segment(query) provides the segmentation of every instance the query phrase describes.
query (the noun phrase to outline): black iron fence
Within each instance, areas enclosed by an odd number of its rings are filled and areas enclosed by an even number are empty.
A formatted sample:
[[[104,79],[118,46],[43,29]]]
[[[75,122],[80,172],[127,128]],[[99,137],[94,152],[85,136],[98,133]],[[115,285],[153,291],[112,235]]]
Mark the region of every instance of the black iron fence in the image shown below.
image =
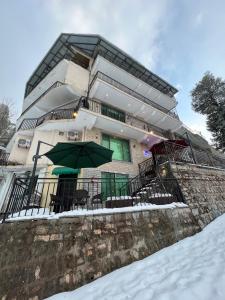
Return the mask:
[[[9,159],[10,154],[8,153],[2,152],[0,155],[0,166],[4,166],[8,165]]]
[[[106,208],[123,207],[139,205],[145,205],[149,203],[160,204],[165,204],[177,201],[182,201],[182,198],[178,198],[174,196],[174,191],[169,190],[166,182],[156,180],[152,182],[142,190],[144,182],[140,184],[136,181],[129,181],[124,178],[109,179],[97,178],[37,178],[35,185],[32,189],[32,197],[29,196],[30,182],[29,178],[21,178],[16,177],[14,181],[9,194],[7,206],[3,214],[3,221],[10,218],[41,215],[61,213],[65,211],[78,210],[89,210]]]
[[[160,154],[156,154],[155,157],[156,161],[156,165],[159,165],[164,162],[169,161],[179,162],[190,163],[208,166],[223,168],[225,168],[225,159],[219,158],[212,155],[213,154],[204,150],[200,150],[189,146],[188,147],[165,141],[163,144],[165,145],[162,148],[162,153]]]
[[[46,121],[52,120],[71,119],[75,118],[76,116],[76,112],[79,104],[79,100],[77,100],[73,108],[61,109],[56,109],[47,113],[44,115],[38,118],[36,118],[24,119],[20,125],[18,129],[19,130],[26,130],[33,129],[42,124]]]

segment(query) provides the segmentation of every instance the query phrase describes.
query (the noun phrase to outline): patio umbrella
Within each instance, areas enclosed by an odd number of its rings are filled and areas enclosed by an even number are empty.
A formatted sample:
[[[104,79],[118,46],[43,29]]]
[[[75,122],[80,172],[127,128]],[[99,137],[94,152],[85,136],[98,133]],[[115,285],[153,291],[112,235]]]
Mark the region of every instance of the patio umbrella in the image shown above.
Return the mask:
[[[81,168],[93,168],[97,167],[101,165],[112,161],[112,157],[113,151],[106,148],[94,142],[90,141],[91,142],[84,142],[62,143],[57,143],[51,150],[43,155],[47,156],[54,164],[76,169]]]

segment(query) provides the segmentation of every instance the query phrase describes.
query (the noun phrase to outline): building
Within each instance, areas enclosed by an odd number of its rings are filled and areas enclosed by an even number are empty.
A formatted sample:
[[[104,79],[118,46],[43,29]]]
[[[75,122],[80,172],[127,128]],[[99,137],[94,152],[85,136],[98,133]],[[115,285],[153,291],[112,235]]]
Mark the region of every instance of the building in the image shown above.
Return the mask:
[[[177,102],[175,96],[177,89],[139,63],[127,54],[100,36],[96,35],[70,34],[61,34],[31,76],[26,85],[22,111],[21,115],[17,121],[17,130],[8,147],[10,154],[9,159],[10,163],[6,171],[12,178],[12,173],[25,175],[32,169],[33,163],[32,159],[39,140],[55,145],[57,142],[78,140],[85,141],[91,140],[113,150],[113,161],[96,169],[84,169],[76,176],[84,178],[102,178],[106,180],[120,178],[125,182],[139,174],[139,164],[151,156],[149,150],[152,145],[160,141],[171,139],[184,134],[182,131],[183,125],[176,112]],[[37,176],[42,177],[55,177],[51,161],[43,157],[38,161]],[[44,153],[51,148],[42,144],[40,152]]]

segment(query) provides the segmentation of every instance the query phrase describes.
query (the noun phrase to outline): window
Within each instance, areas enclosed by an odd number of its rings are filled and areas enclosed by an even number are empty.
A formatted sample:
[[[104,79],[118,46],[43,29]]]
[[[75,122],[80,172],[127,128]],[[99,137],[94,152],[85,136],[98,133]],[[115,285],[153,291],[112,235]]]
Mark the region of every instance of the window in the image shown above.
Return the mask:
[[[122,122],[125,122],[125,113],[114,108],[108,106],[104,104],[102,104],[101,107],[101,113],[104,115],[114,119],[118,120]]]
[[[120,196],[121,194],[121,187],[122,189],[122,195],[128,195],[126,184],[128,183],[129,179],[128,175],[124,174],[117,173],[103,172],[101,174],[102,183],[101,184],[101,192],[103,196],[104,201],[105,199],[106,201],[107,197],[116,196]]]
[[[131,159],[130,150],[129,141],[104,134],[102,136],[102,146],[103,146],[114,151],[113,154],[112,159],[117,160],[125,161],[129,161],[130,163]]]

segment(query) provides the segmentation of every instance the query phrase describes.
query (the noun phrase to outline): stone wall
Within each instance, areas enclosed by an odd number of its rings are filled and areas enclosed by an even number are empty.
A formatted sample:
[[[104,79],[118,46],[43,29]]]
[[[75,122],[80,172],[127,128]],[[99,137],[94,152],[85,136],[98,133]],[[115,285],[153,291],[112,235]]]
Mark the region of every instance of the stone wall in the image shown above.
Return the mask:
[[[192,211],[193,214],[196,218],[201,228],[205,227],[208,224],[214,219],[219,216],[225,212],[225,170],[215,168],[196,165],[188,164],[178,164],[170,163],[171,169],[173,174],[177,179],[186,202]]]
[[[195,234],[200,228],[188,207],[180,208],[121,213],[80,217],[61,218],[57,220],[40,220],[5,223],[0,225],[0,300],[12,299],[17,300],[32,299],[38,300],[63,291],[74,289],[99,277],[121,267],[143,258],[188,236]]]

